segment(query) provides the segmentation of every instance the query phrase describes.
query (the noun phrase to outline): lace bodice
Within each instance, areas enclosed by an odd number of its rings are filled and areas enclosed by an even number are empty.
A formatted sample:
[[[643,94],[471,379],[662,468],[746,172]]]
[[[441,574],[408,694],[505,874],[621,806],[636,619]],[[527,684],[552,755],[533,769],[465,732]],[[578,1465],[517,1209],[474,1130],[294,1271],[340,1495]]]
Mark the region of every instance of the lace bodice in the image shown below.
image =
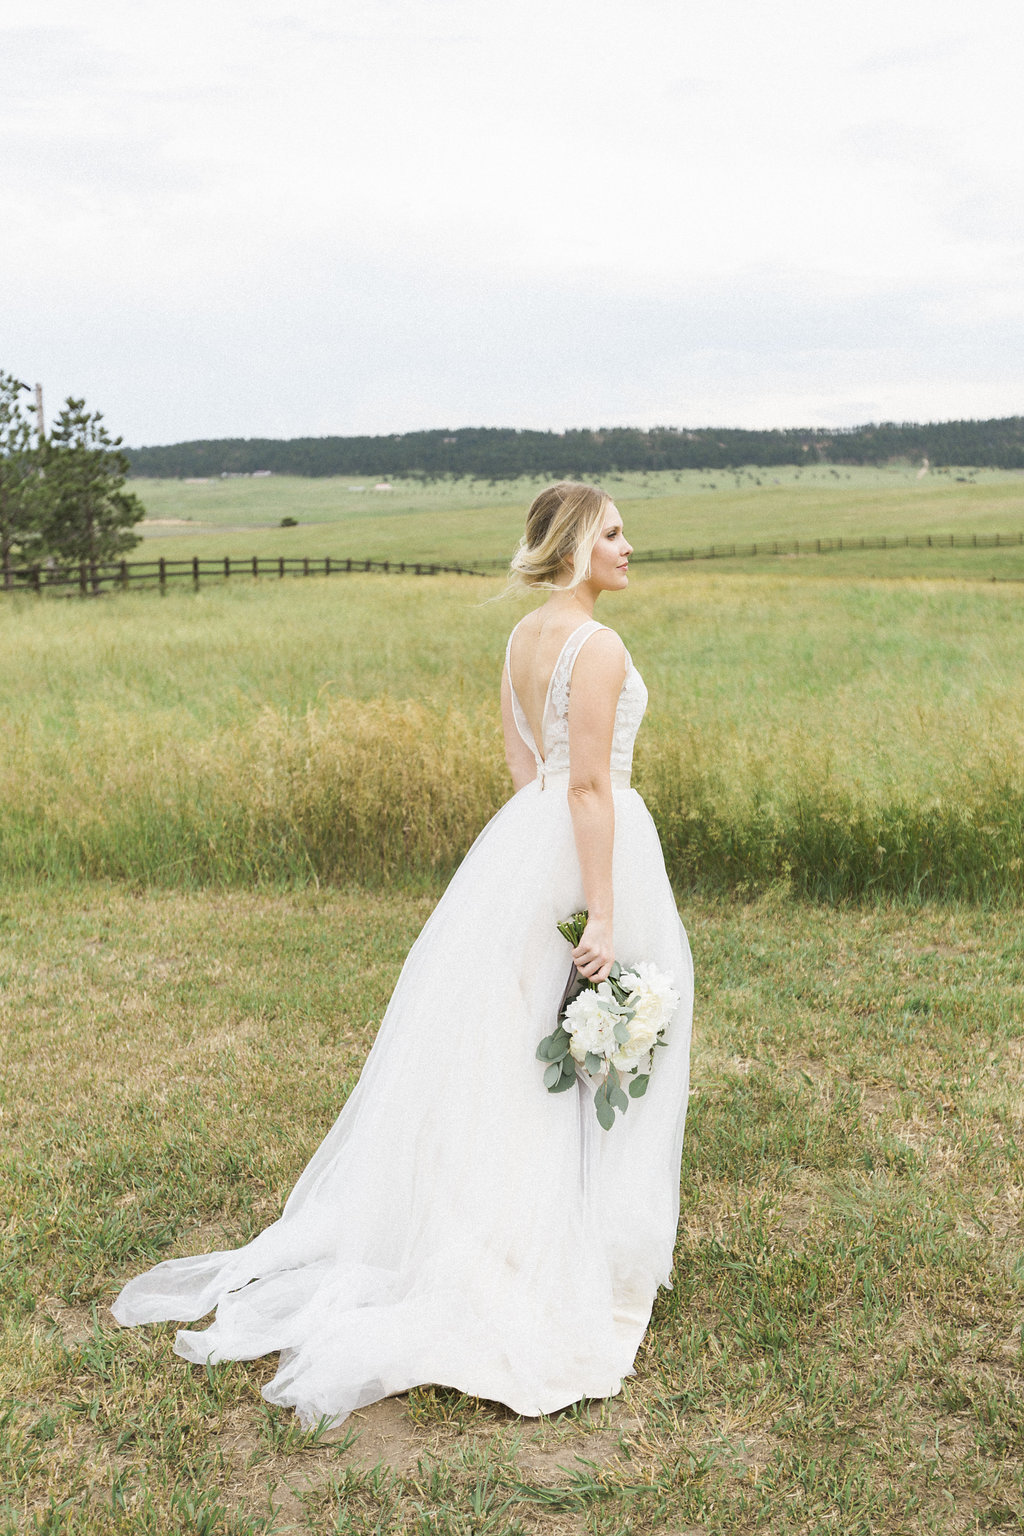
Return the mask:
[[[575,661],[582,647],[592,634],[606,627],[594,619],[583,623],[568,637],[556,662],[549,682],[541,726],[543,741],[538,747],[511,680],[510,659],[513,630],[508,642],[506,659],[514,718],[518,732],[535,757],[540,781],[555,775],[569,774],[569,730],[568,713],[571,676]],[[617,704],[610,761],[613,778],[628,783],[632,766],[633,744],[647,706],[648,691],[627,650],[626,655],[626,674]]]

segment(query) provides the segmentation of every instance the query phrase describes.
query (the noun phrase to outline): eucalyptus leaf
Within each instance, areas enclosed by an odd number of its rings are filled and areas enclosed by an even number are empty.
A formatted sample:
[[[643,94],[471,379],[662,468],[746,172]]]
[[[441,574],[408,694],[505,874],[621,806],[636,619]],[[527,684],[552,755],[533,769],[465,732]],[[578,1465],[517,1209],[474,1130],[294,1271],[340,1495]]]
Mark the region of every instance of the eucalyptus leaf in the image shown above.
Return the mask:
[[[564,1029],[560,1027],[550,1035],[543,1038],[537,1048],[536,1055],[538,1059],[548,1061],[560,1060],[568,1051],[570,1043],[570,1037]]]
[[[611,1105],[624,1112],[628,1107],[628,1100],[622,1090],[620,1077],[618,1071],[613,1064],[609,1063],[608,1077],[605,1085],[606,1095]]]
[[[641,1098],[646,1092],[649,1082],[649,1074],[640,1074],[633,1078],[629,1085],[628,1091],[630,1096],[635,1099]]]
[[[575,1067],[571,1057],[566,1057],[558,1065],[560,1069],[560,1076],[549,1091],[554,1092],[564,1092],[573,1087],[576,1081]]]
[[[614,1124],[615,1112],[606,1099],[595,1095],[595,1111],[599,1123],[604,1130],[610,1130]]]
[[[550,1091],[555,1091],[555,1085],[560,1081],[562,1074],[561,1064],[556,1062],[548,1066],[545,1071],[543,1077],[544,1085]]]
[[[604,1058],[592,1052],[587,1052],[585,1062],[587,1072],[593,1076],[597,1076],[602,1072],[604,1065]]]
[[[630,1033],[628,1023],[620,1021],[615,1024],[613,1031],[615,1040],[620,1044],[625,1044],[629,1041]]]

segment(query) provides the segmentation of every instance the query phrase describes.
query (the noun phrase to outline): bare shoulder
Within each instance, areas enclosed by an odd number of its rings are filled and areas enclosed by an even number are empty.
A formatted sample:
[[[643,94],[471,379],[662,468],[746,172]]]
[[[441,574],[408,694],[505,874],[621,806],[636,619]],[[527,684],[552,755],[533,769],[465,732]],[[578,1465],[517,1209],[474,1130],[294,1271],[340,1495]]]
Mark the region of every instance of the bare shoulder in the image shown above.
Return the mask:
[[[624,679],[626,668],[626,647],[616,632],[603,626],[588,637],[582,645],[576,658],[573,670],[574,681],[585,686],[603,687],[603,685],[620,687]]]

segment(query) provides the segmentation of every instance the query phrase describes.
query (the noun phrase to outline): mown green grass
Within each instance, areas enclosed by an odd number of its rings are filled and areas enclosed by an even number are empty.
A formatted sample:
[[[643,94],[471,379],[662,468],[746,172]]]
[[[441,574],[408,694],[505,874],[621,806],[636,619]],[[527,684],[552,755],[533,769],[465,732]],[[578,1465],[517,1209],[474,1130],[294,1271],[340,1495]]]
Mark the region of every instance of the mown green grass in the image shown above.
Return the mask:
[[[507,558],[521,535],[524,511],[543,481],[395,483],[392,492],[373,492],[373,480],[274,477],[202,482],[139,480],[132,483],[154,521],[142,526],[149,537],[137,557],[288,555],[473,562],[477,558]],[[604,482],[623,512],[628,535],[638,550],[772,539],[923,534],[1016,533],[1024,528],[1024,474],[984,470],[938,473],[919,480],[913,467],[846,469],[818,466],[812,469],[751,469],[725,473],[689,472],[614,476]],[[901,558],[881,551],[832,559],[838,574],[1024,575],[1021,552],[923,550]],[[299,527],[280,529],[281,516],[296,517]],[[778,567],[778,557],[757,560],[757,568]],[[174,519],[191,520],[191,526],[179,527]],[[802,574],[806,561],[792,567]]]
[[[522,603],[489,603],[500,581],[354,576],[290,581],[231,582],[190,592],[117,595],[96,603],[38,601],[28,596],[0,604],[0,702],[7,746],[0,767],[0,867],[9,878],[124,878],[146,884],[443,880],[507,793],[495,696],[506,634]],[[777,883],[830,900],[875,894],[1014,900],[1024,889],[1024,636],[1021,587],[950,582],[840,582],[648,569],[635,573],[629,595],[604,602],[603,617],[619,627],[651,689],[652,703],[637,748],[636,781],[656,818],[674,879],[691,888],[755,891]]]
[[[1024,1516],[1024,1361],[1020,1335],[1024,1101],[1021,913],[951,907],[831,909],[771,897],[752,903],[681,899],[697,962],[696,1038],[674,1289],[660,1295],[650,1333],[622,1397],[532,1422],[452,1392],[426,1388],[359,1414],[333,1440],[304,1435],[258,1397],[273,1361],[191,1368],[172,1354],[173,1325],[119,1332],[106,1309],[123,1280],[158,1258],[244,1242],[271,1219],[355,1080],[407,947],[432,902],[400,891],[148,893],[95,884],[72,891],[7,891],[0,903],[4,1254],[0,1278],[0,1532],[85,1536],[251,1535],[271,1529],[387,1536],[586,1532],[889,1536],[1019,1530]]]

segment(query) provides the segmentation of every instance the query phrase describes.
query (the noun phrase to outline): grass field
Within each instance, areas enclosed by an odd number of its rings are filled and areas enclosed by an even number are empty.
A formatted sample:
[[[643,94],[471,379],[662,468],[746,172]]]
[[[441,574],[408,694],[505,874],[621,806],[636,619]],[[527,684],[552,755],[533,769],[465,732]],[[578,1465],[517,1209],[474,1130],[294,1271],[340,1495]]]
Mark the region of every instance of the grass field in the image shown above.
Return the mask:
[[[89,604],[16,599],[0,606],[1,704],[8,746],[0,767],[0,867],[8,878],[115,876],[151,884],[443,879],[508,792],[494,702],[505,634],[522,605],[482,602],[501,588],[497,580],[357,577],[215,584],[198,593],[128,594]],[[632,592],[607,606],[649,683],[653,702],[637,753],[637,780],[657,821],[673,878],[689,888],[754,890],[779,882],[830,899],[873,893],[1016,900],[1024,889],[1024,637],[1021,587],[944,582],[858,582],[694,573],[658,574],[652,566],[635,576]]]
[[[131,483],[151,517],[142,530],[167,558],[256,554],[452,561],[508,557],[521,532],[523,512],[542,481],[395,483],[392,492],[374,492],[372,480],[273,478],[203,481],[136,480]],[[1017,533],[1024,528],[1024,474],[985,470],[933,473],[920,481],[911,467],[843,469],[820,466],[813,469],[754,469],[718,474],[687,472],[614,477],[606,482],[624,515],[628,534],[637,549],[702,546],[718,542],[890,534]],[[808,560],[791,561],[791,569],[822,574],[1024,576],[1024,551],[930,551],[903,556],[883,551],[832,557],[824,567]],[[779,568],[779,558],[755,561],[759,569]],[[299,527],[280,529],[282,516],[296,517]]]
[[[0,601],[0,1099],[4,1233],[0,1276],[0,1536],[237,1536],[332,1531],[344,1536],[914,1536],[1019,1531],[1024,1523],[1024,1351],[1020,1329],[1024,1108],[1024,589],[1017,551],[906,551],[713,566],[637,567],[629,591],[598,611],[623,634],[652,692],[634,776],[656,818],[695,953],[696,1044],[676,1271],[622,1398],[536,1421],[429,1387],[365,1410],[333,1438],[304,1435],[258,1397],[273,1361],[192,1369],[171,1354],[172,1326],[120,1333],[105,1309],[123,1280],[156,1259],[243,1242],[270,1221],[354,1082],[408,946],[475,831],[508,793],[494,700],[505,635],[524,605],[491,601],[500,579],[357,576],[224,583],[84,601],[14,596]],[[838,481],[823,469],[775,487],[754,471],[728,487],[651,476],[613,485],[637,545],[837,532],[1012,531],[1022,526],[1020,477],[869,471]],[[405,487],[339,507],[339,483],[272,480],[151,484],[153,515],[203,514],[202,552],[296,552],[449,558],[509,549],[529,487]],[[163,553],[197,550],[197,528],[152,541]],[[306,496],[323,520],[280,531]]]
[[[1,906],[5,1253],[0,1354],[0,1531],[68,1536],[249,1536],[260,1531],[452,1536],[595,1532],[879,1536],[1019,1530],[1024,1519],[1024,1363],[1020,1331],[1024,1027],[1018,1006],[1024,948],[1019,916],[962,908],[830,909],[771,898],[753,904],[683,900],[698,974],[694,1090],[684,1156],[677,1268],[622,1398],[532,1422],[448,1391],[424,1389],[361,1412],[332,1441],[304,1435],[258,1397],[273,1361],[194,1369],[171,1355],[172,1325],[120,1333],[105,1310],[123,1279],[161,1257],[242,1243],[278,1214],[284,1196],[353,1083],[407,946],[432,903],[400,892],[152,893],[97,885],[74,891],[6,893]]]

